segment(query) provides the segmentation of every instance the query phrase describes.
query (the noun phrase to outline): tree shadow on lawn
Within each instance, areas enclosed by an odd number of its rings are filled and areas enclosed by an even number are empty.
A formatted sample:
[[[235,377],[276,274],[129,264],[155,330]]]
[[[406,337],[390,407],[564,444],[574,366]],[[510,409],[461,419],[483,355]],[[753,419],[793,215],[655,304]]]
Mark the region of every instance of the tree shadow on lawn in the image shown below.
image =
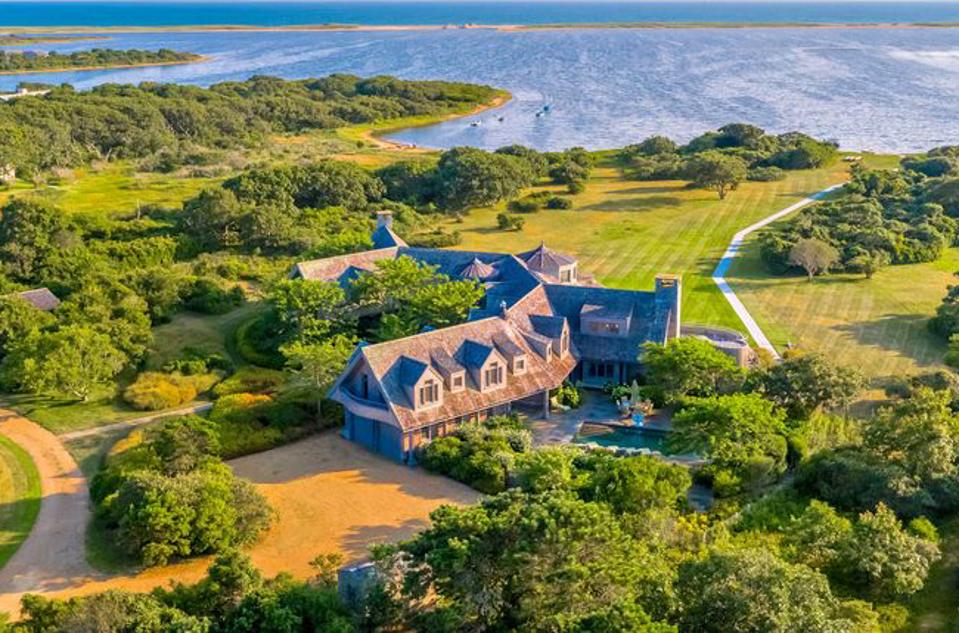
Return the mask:
[[[263,452],[235,459],[228,462],[237,474],[255,484],[281,484],[317,477],[317,487],[334,486],[349,486],[353,484],[382,484],[397,487],[397,493],[428,500],[445,500],[473,503],[479,494],[468,487],[443,476],[430,473],[421,467],[411,467],[387,459],[341,437],[337,429],[331,429],[294,443]]]
[[[832,326],[833,330],[852,336],[859,344],[884,350],[912,360],[922,368],[940,364],[945,348],[945,344],[927,329],[928,315],[922,314],[885,314],[875,319]]]
[[[684,200],[678,197],[670,196],[649,196],[623,199],[608,200],[583,206],[576,207],[576,210],[583,211],[624,212],[645,212],[670,207],[675,208],[680,207],[684,204]]]

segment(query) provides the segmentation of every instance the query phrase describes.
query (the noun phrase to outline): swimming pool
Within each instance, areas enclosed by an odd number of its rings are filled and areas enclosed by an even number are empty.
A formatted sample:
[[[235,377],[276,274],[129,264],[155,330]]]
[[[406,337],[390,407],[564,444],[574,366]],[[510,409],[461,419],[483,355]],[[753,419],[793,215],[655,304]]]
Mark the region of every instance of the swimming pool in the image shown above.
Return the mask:
[[[667,449],[667,437],[669,432],[663,430],[639,427],[615,428],[603,425],[591,424],[584,424],[574,438],[574,443],[581,444],[593,443],[605,447],[641,448],[667,455],[675,454]]]

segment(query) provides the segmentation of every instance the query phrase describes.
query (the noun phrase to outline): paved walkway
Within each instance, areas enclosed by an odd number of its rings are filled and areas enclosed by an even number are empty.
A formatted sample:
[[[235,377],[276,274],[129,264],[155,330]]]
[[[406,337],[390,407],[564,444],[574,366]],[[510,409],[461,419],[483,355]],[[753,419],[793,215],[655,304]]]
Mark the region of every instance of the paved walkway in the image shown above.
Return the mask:
[[[151,423],[161,419],[198,413],[209,410],[213,407],[213,403],[205,402],[180,409],[169,411],[164,411],[138,418],[117,423],[85,429],[59,435],[59,440],[66,441],[122,430],[130,429]]]
[[[741,301],[728,284],[724,277],[731,265],[734,258],[738,256],[746,237],[757,230],[822,199],[830,193],[843,186],[843,183],[828,188],[802,200],[751,225],[736,233],[716,268],[713,274],[712,278],[739,317],[758,347],[768,350],[776,359],[780,358],[779,353],[768,339]]]
[[[86,482],[76,462],[55,435],[12,411],[0,409],[0,432],[23,448],[33,460],[40,475],[42,499],[39,513],[30,534],[14,555],[0,571],[0,612],[17,613],[20,597],[27,592],[46,593],[61,590],[83,582],[94,574],[85,559],[85,531],[92,515]]]
[[[584,421],[606,421],[617,420],[621,417],[618,412],[616,407],[605,394],[591,391],[583,391],[583,403],[579,408],[570,410],[565,412],[553,411],[548,419],[539,418],[531,420],[529,425],[533,438],[534,446],[566,445],[572,442],[580,427]]]

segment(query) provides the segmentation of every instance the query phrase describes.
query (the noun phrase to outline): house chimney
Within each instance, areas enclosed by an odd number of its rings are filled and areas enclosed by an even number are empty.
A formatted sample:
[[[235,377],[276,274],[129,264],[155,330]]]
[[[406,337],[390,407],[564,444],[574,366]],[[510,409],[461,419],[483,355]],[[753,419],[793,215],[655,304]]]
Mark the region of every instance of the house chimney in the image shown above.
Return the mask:
[[[382,210],[377,212],[377,228],[382,228],[384,227],[389,229],[392,228],[393,222],[393,218],[392,211],[386,210]]]
[[[655,277],[655,302],[657,309],[661,310],[668,315],[667,328],[667,339],[678,338],[681,333],[681,299],[682,291],[681,276],[677,275],[661,274]]]

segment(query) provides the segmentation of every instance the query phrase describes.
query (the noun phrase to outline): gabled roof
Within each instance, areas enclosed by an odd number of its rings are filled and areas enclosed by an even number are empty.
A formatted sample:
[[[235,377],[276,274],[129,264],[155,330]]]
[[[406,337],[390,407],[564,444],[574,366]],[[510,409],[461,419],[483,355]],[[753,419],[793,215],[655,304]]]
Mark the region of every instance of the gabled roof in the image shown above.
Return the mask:
[[[443,348],[438,347],[430,351],[430,359],[433,366],[445,377],[465,371],[465,368],[459,363]]]
[[[350,269],[373,270],[376,262],[382,260],[393,259],[397,256],[398,248],[391,247],[313,260],[296,263],[290,277],[318,281],[338,281],[341,275]]]
[[[23,299],[32,305],[37,309],[43,311],[50,311],[56,309],[61,303],[59,299],[46,287],[39,288],[15,293],[11,295]]]
[[[511,360],[512,359],[526,354],[525,350],[513,341],[501,333],[497,333],[492,338],[494,344],[497,350],[506,358]]]
[[[385,397],[389,413],[397,426],[405,430],[487,409],[558,387],[574,369],[577,361],[573,353],[547,361],[530,347],[522,331],[507,319],[493,317],[415,335],[407,338],[358,348],[352,363],[365,362]],[[465,357],[469,348],[496,354],[494,338],[504,337],[528,356],[526,372],[519,375],[507,374],[505,387],[482,393],[467,373],[466,389],[454,393],[445,390],[441,405],[418,411],[413,409],[406,396],[407,383],[416,372],[410,373],[411,361],[429,365],[441,373],[440,366],[434,359],[446,355],[459,366],[466,365]],[[333,399],[349,405],[350,397],[339,393],[342,387],[340,380],[330,393]]]
[[[406,247],[407,243],[392,230],[389,226],[381,225],[372,233],[371,238],[374,249],[378,249],[394,247]]]

